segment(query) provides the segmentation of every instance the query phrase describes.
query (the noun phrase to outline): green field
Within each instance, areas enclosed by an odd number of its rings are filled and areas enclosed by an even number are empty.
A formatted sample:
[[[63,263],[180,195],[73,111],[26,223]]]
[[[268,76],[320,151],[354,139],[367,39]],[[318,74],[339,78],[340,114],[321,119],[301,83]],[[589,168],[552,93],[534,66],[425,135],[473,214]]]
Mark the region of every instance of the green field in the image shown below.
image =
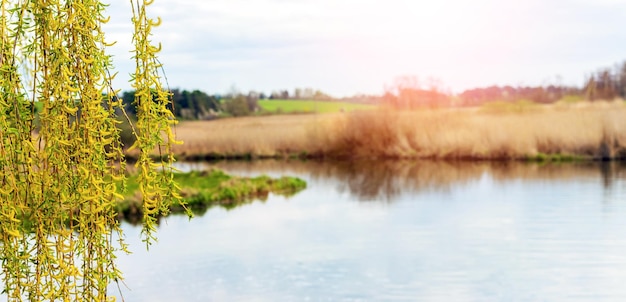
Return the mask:
[[[360,110],[370,110],[375,108],[375,105],[361,104],[343,102],[327,101],[301,100],[259,100],[258,103],[264,111],[271,112],[293,113],[296,112],[310,112],[327,113],[344,111],[344,112]]]

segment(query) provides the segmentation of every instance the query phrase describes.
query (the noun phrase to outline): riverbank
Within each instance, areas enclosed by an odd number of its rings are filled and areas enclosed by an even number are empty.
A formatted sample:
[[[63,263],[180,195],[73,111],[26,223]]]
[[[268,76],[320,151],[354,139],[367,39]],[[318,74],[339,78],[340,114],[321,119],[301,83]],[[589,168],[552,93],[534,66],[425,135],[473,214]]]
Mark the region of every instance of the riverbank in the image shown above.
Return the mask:
[[[343,113],[234,118],[211,121],[182,121],[176,128],[177,137],[185,143],[172,149],[178,158],[188,160],[274,158],[387,159],[535,160],[540,161],[626,159],[626,107],[623,101],[611,102],[582,102],[573,104],[561,103],[546,105],[530,103],[499,103],[477,108],[461,108],[403,111],[383,110]]]
[[[283,177],[276,179],[265,176],[261,176],[250,178],[231,176],[218,169],[213,169],[206,171],[195,171],[187,173],[174,173],[174,179],[181,188],[181,194],[186,205],[190,209],[197,215],[201,215],[211,207],[218,206],[229,209],[257,200],[265,201],[270,193],[285,196],[290,196],[306,188],[306,182],[298,178],[292,177]],[[124,200],[117,205],[118,219],[136,223],[141,221],[142,215],[141,197],[135,177],[130,177],[128,181],[127,190]],[[185,211],[180,205],[170,207],[170,213],[181,213]]]

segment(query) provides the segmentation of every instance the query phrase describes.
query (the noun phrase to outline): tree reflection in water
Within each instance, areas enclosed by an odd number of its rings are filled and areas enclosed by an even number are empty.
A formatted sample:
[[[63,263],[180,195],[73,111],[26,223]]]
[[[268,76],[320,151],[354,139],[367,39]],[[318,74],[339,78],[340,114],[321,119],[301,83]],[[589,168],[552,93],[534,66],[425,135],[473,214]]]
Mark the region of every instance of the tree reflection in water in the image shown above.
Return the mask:
[[[371,160],[349,161],[299,161],[261,160],[259,161],[227,161],[204,164],[197,163],[196,169],[210,165],[235,173],[250,175],[266,173],[274,173],[278,175],[294,175],[306,178],[336,182],[339,190],[350,194],[357,200],[393,201],[398,194],[409,191],[422,191],[427,190],[446,191],[452,187],[479,180],[487,174],[495,183],[517,180],[515,179],[540,181],[569,180],[576,178],[600,179],[603,183],[605,190],[611,190],[616,180],[626,178],[626,162],[566,162],[562,163],[506,161],[452,161],[430,160]]]

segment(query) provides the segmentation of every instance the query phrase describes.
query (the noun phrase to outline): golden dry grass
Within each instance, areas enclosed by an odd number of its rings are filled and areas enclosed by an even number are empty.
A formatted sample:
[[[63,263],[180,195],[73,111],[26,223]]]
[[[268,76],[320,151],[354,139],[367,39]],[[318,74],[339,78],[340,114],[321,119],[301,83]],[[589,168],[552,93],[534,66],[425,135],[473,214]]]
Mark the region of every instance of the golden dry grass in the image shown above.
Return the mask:
[[[471,158],[482,159],[498,159],[521,158],[543,154],[564,154],[595,157],[614,157],[623,156],[626,145],[626,107],[621,103],[584,104],[571,106],[559,105],[546,106],[536,105],[523,111],[470,109],[405,112],[361,113],[347,116],[335,128],[339,130],[336,137],[319,145],[324,147],[320,153],[354,157]]]
[[[184,157],[202,157],[210,154],[228,156],[246,155],[263,157],[286,156],[297,154],[305,154],[309,156],[359,158],[460,158],[483,159],[514,159],[555,154],[600,158],[617,157],[626,157],[626,107],[623,102],[588,103],[544,105],[528,104],[511,108],[448,109],[413,111],[396,111],[386,110],[337,114],[252,117],[211,121],[183,122],[176,129],[179,138],[185,141],[184,145],[176,146],[174,152]]]
[[[174,146],[174,153],[184,157],[201,157],[207,155],[217,155],[230,157],[235,156],[249,155],[261,157],[273,157],[302,152],[311,148],[309,140],[310,133],[322,125],[331,124],[341,114],[325,114],[321,115],[282,115],[255,117],[232,118],[209,121],[189,121],[181,122],[176,128],[177,138],[184,141],[183,145]]]

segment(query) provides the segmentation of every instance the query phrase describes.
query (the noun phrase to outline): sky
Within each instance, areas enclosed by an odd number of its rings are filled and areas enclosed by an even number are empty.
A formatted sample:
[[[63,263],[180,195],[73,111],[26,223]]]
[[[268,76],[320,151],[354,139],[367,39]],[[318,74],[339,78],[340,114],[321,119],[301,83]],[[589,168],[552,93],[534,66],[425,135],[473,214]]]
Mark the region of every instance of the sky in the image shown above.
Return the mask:
[[[148,15],[162,17],[162,25],[154,30],[153,41],[162,43],[161,61],[164,65],[170,87],[191,90],[198,89],[211,94],[228,92],[234,89],[245,93],[251,90],[268,93],[277,90],[311,87],[339,97],[361,94],[382,94],[398,77],[415,76],[424,86],[436,79],[442,89],[455,93],[471,88],[495,85],[546,85],[550,84],[583,85],[585,75],[626,60],[626,0],[430,0],[156,0],[148,9]],[[119,74],[114,85],[124,90],[130,89],[129,75],[133,70],[131,47],[132,28],[130,1],[111,1],[108,12],[112,19],[105,27],[107,41],[118,41],[109,51]]]

